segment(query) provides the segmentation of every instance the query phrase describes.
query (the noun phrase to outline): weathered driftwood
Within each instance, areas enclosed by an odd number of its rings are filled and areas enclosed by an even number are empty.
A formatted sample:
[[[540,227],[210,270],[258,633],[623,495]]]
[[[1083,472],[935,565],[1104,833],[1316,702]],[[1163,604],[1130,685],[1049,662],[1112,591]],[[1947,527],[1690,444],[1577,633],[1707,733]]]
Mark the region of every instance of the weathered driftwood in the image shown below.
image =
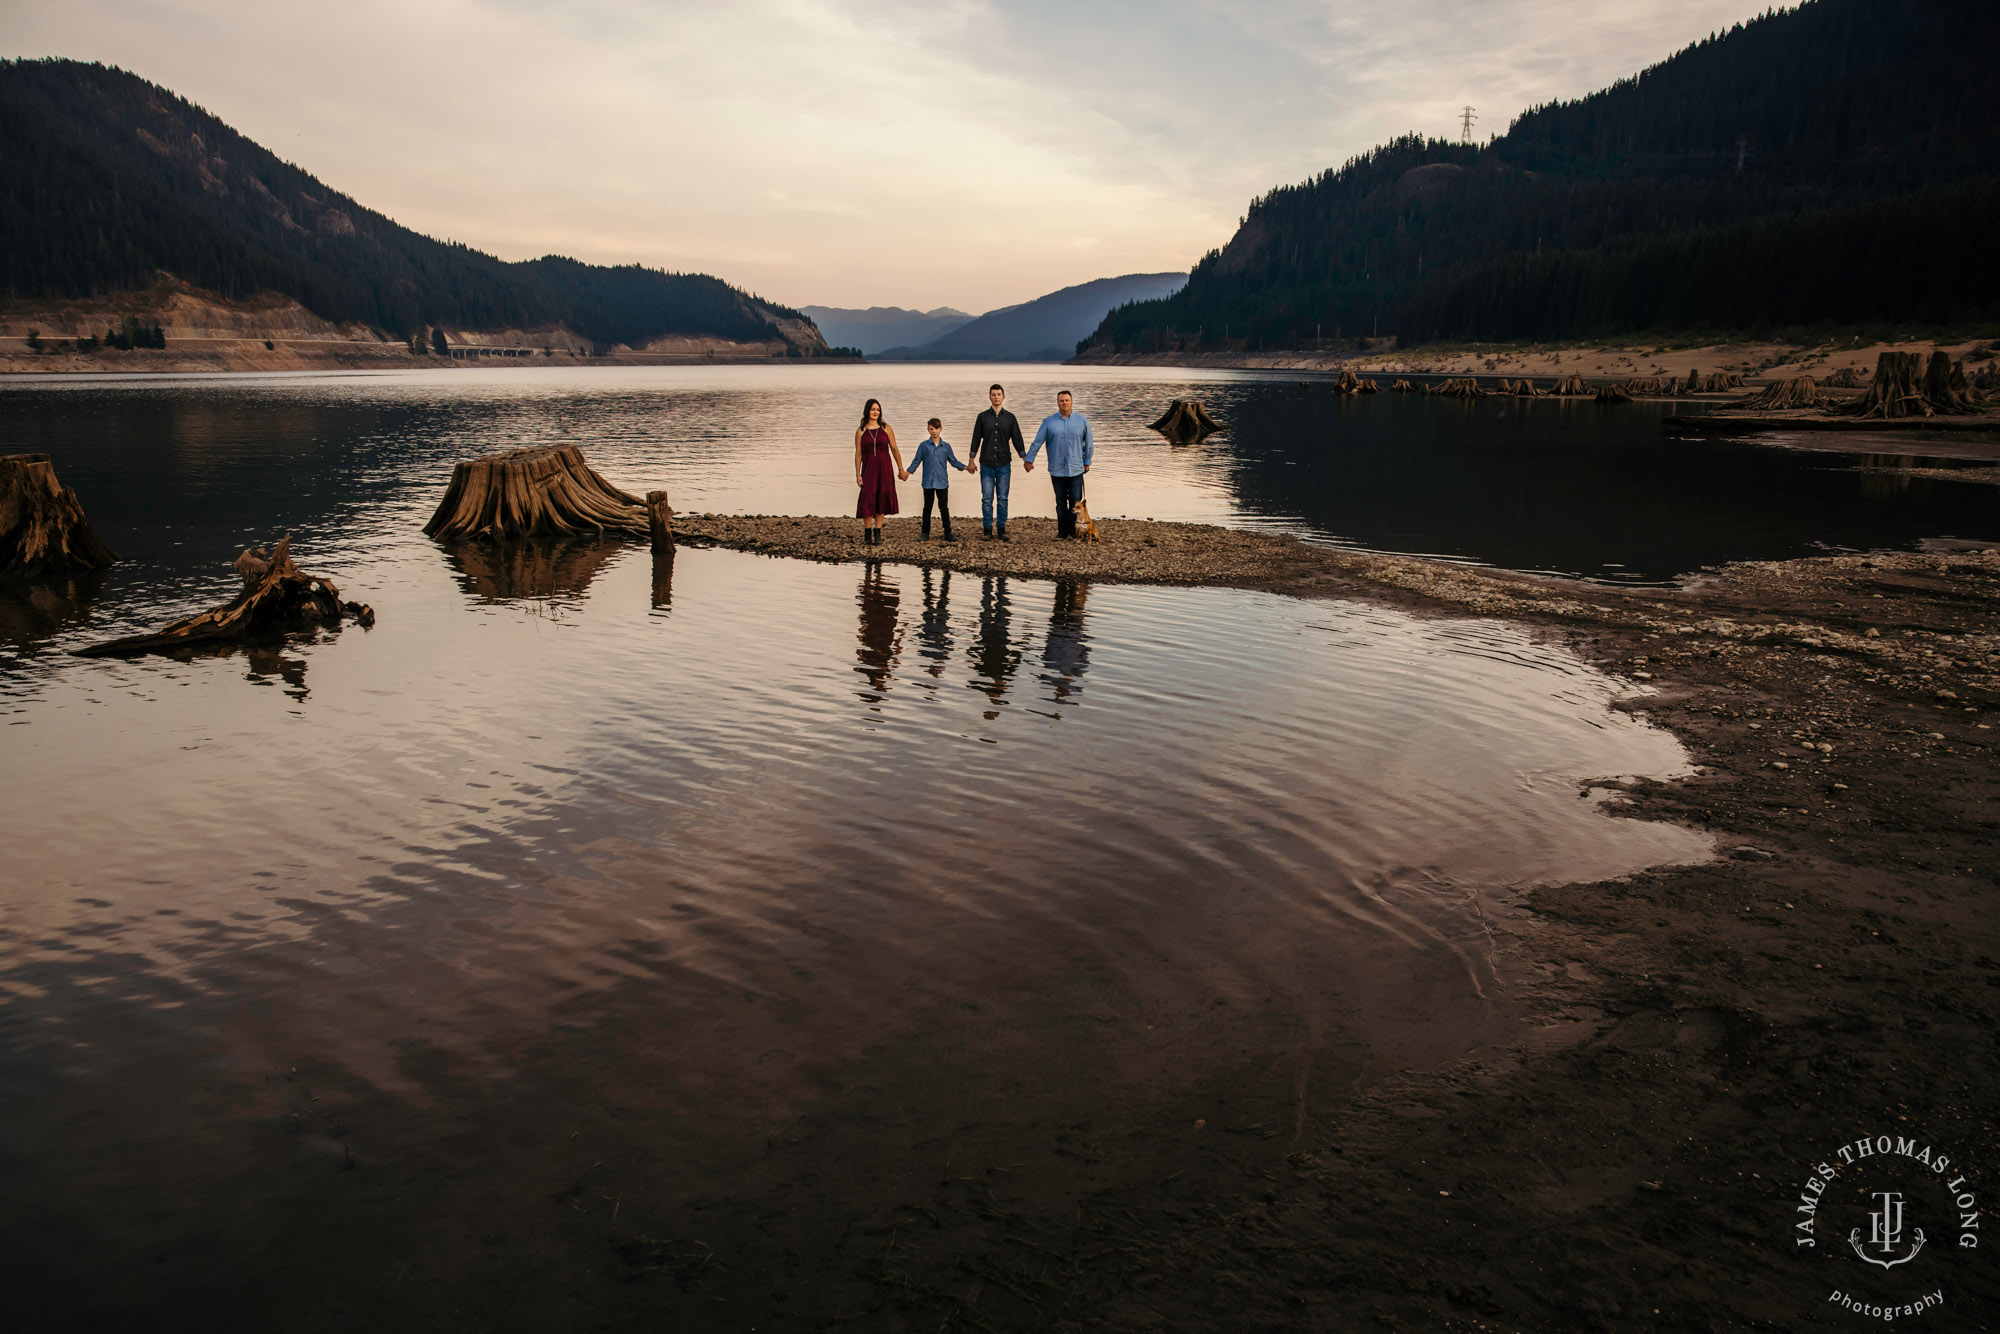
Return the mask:
[[[1842,366],[1820,382],[1823,387],[1840,388],[1862,388],[1864,373],[1851,366]]]
[[[1980,409],[1967,392],[1962,369],[1944,351],[1934,351],[1927,364],[1920,352],[1880,352],[1874,377],[1867,393],[1848,409],[1854,415],[1867,418],[1891,419],[1977,413]]]
[[[1602,384],[1596,391],[1595,400],[1600,403],[1631,402],[1633,397],[1626,382]]]
[[[1469,399],[1480,396],[1480,391],[1474,379],[1470,377],[1451,377],[1429,387],[1426,392],[1432,395]]]
[[[1418,392],[1417,386],[1408,380],[1399,378],[1393,382],[1391,387],[1394,392],[1401,393],[1411,393]]]
[[[190,648],[209,644],[274,638],[296,630],[338,626],[344,616],[351,616],[364,627],[374,623],[373,609],[355,602],[341,602],[337,587],[327,580],[301,572],[290,558],[290,535],[285,536],[263,561],[265,571],[227,604],[171,624],[154,633],[127,637],[76,650],[82,656],[125,656]]]
[[[58,482],[48,454],[0,455],[0,578],[38,578],[110,566],[117,558],[93,531],[73,490]]]
[[[649,521],[652,550],[672,553],[674,546],[671,519],[673,512],[668,503],[668,493],[663,490],[648,491],[645,503]]]
[[[1199,400],[1174,399],[1164,414],[1149,427],[1176,441],[1197,439],[1222,428],[1207,412]]]
[[[1827,400],[1811,376],[1796,376],[1775,382],[1744,402],[1742,406],[1747,409],[1771,410],[1815,407]]]
[[[613,532],[647,537],[652,525],[643,500],[610,484],[588,466],[575,445],[529,447],[456,464],[447,492],[423,531],[439,539],[593,536]]]
[[[1571,375],[1560,377],[1550,393],[1555,396],[1572,397],[1581,397],[1590,396],[1593,391],[1581,375]]]

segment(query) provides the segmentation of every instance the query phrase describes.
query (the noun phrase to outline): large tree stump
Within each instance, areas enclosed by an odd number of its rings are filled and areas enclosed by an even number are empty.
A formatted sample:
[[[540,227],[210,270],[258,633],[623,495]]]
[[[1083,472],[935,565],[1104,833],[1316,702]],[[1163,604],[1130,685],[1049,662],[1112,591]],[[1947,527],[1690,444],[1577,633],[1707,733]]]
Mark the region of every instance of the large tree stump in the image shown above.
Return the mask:
[[[646,537],[651,529],[644,500],[611,485],[587,465],[575,445],[527,447],[457,464],[446,494],[423,531],[439,539],[555,537],[620,533]]]
[[[1601,386],[1596,390],[1595,398],[1598,403],[1616,403],[1632,401],[1632,396],[1627,383],[1610,383]]]
[[[1393,392],[1402,393],[1411,393],[1418,392],[1416,385],[1407,379],[1398,378],[1393,382],[1391,388]]]
[[[1624,388],[1629,396],[1657,396],[1666,392],[1666,383],[1661,377],[1635,377],[1625,383]]]
[[[1569,397],[1580,397],[1591,396],[1592,390],[1581,375],[1572,374],[1560,378],[1550,393],[1556,396]]]
[[[1710,393],[1723,392],[1732,387],[1740,387],[1743,383],[1742,374],[1734,372],[1714,372],[1704,373],[1696,369],[1691,369],[1683,387],[1686,393]]]
[[[1979,409],[1964,375],[1963,366],[1941,350],[1934,350],[1927,366],[1923,390],[1926,400],[1936,412],[1949,415],[1975,414]]]
[[[198,647],[208,644],[275,638],[296,630],[338,626],[344,614],[352,616],[364,626],[373,624],[373,609],[353,602],[341,603],[338,589],[330,581],[300,572],[290,557],[290,535],[285,536],[262,562],[265,571],[227,604],[171,624],[154,633],[127,637],[76,650],[80,656],[126,656]]]
[[[33,578],[107,567],[117,558],[94,532],[73,490],[58,482],[48,454],[0,455],[0,578]]]
[[[1826,400],[1812,376],[1796,376],[1775,382],[1744,402],[1745,409],[1771,410],[1815,407]]]
[[[1221,429],[1220,424],[1207,414],[1200,400],[1174,399],[1161,418],[1150,424],[1150,428],[1177,442],[1195,440]]]
[[[1957,366],[1945,352],[1934,351],[1927,365],[1921,353],[1892,351],[1879,353],[1877,367],[1869,391],[1848,409],[1855,416],[1888,420],[1939,415],[1966,415],[1981,411],[1966,387],[1961,366]]]

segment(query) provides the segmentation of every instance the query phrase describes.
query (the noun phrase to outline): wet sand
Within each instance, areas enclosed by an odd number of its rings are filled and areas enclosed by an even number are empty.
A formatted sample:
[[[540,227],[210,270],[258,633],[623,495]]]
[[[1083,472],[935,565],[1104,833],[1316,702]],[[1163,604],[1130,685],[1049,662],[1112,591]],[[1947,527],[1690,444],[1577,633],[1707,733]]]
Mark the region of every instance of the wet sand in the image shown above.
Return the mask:
[[[1808,1163],[1885,1127],[1954,1146],[1961,1163],[2000,1163],[1993,1025],[2000,1002],[2000,764],[2000,553],[1987,549],[1856,555],[1734,566],[1677,590],[1623,590],[1320,548],[1284,539],[1163,535],[1157,561],[972,543],[944,556],[893,535],[880,556],[1016,570],[1070,561],[1118,577],[1184,580],[1201,557],[1201,578],[1310,596],[1361,597],[1418,610],[1517,618],[1656,692],[1629,704],[1684,741],[1700,770],[1682,782],[1626,784],[1621,805],[1635,818],[1677,820],[1716,834],[1726,854],[1712,863],[1530,892],[1521,913],[1495,922],[1512,999],[1534,1017],[1529,1039],[1447,1066],[1350,1089],[1314,1089],[1302,1074],[1295,1114],[1224,1126],[1187,1109],[1184,1163],[1147,1187],[1076,1193],[1063,1189],[1059,1158],[1118,1142],[1130,1126],[1050,1127],[1032,1166],[966,1161],[855,1227],[821,1260],[824,1279],[865,1274],[872,1288],[853,1315],[876,1327],[1084,1328],[1719,1329],[1848,1327],[1825,1303],[1829,1282],[1792,1247],[1793,1206]],[[816,529],[688,520],[687,529],[734,545],[844,559]],[[1971,1329],[2000,1304],[2000,1275],[1989,1262],[1949,1268],[1949,1314]],[[734,1311],[760,1304],[755,1284],[709,1270],[662,1243],[662,1266]]]

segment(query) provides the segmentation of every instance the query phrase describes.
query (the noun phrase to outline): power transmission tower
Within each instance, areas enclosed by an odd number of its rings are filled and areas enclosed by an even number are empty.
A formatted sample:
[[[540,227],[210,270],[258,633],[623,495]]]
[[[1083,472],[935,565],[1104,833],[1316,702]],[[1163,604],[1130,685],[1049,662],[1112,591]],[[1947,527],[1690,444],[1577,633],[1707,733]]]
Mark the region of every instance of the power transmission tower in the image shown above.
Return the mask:
[[[1461,142],[1469,143],[1473,124],[1476,119],[1475,108],[1469,105],[1462,107],[1461,124]]]

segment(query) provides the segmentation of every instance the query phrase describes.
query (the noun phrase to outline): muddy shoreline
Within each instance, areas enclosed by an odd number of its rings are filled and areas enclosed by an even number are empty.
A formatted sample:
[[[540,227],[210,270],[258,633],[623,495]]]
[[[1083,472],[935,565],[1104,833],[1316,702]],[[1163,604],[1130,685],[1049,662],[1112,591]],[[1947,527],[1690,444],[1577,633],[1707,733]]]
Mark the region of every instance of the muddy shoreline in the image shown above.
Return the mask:
[[[1359,1090],[1300,1090],[1295,1115],[1235,1133],[1189,1130],[1186,1169],[1154,1186],[1075,1198],[986,1169],[916,1190],[847,1256],[873,1282],[867,1317],[888,1327],[1088,1328],[1721,1329],[1846,1327],[1825,1308],[1828,1272],[1793,1253],[1792,1205],[1806,1162],[1885,1125],[1954,1144],[1963,1162],[2000,1162],[1993,1018],[2000,1005],[2000,763],[2000,553],[1987,549],[1887,552],[1732,566],[1677,589],[1620,589],[1349,552],[1264,536],[1159,535],[1154,566],[1080,547],[1072,558],[1023,524],[1023,543],[934,549],[895,534],[878,557],[1027,573],[1041,567],[1171,582],[1211,581],[1308,597],[1362,598],[1421,612],[1519,619],[1647,691],[1626,704],[1682,739],[1699,771],[1681,782],[1620,784],[1614,808],[1635,818],[1681,821],[1715,835],[1722,855],[1707,865],[1659,869],[1617,882],[1539,888],[1499,926],[1513,1000],[1534,1017],[1526,1040],[1437,1070],[1404,1072]],[[690,538],[823,559],[858,559],[803,522],[687,518]],[[2000,1276],[1990,1264],[1959,1264],[1946,1284],[1957,1325],[2000,1307]]]

